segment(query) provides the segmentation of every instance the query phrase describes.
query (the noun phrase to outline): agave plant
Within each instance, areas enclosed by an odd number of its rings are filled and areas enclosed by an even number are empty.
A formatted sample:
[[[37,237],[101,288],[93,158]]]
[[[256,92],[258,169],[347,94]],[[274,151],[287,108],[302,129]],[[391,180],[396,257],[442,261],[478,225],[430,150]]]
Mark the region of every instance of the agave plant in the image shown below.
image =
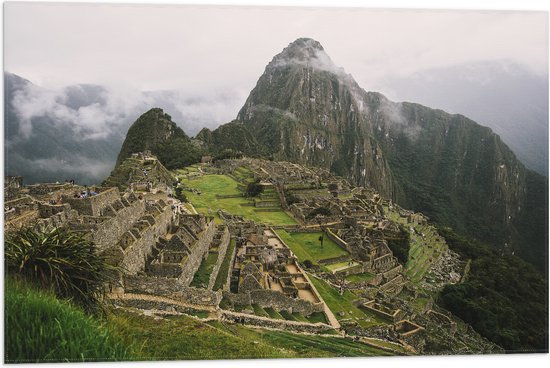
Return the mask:
[[[56,229],[44,232],[39,232],[32,229],[23,229],[16,233],[7,235],[5,241],[5,257],[7,264],[7,269],[10,274],[17,274],[34,283],[38,283],[42,287],[51,289],[58,297],[70,300],[88,312],[96,312],[101,310],[101,301],[105,283],[109,281],[115,270],[112,266],[108,265],[103,258],[96,253],[93,243],[81,234],[62,229]]]

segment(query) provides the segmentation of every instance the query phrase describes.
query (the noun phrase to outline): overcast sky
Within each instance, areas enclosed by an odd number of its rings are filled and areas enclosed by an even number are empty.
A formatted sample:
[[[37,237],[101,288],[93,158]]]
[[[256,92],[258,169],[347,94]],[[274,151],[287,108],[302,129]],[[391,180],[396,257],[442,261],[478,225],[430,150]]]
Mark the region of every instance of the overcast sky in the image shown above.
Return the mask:
[[[479,61],[506,60],[519,63],[538,75],[546,73],[548,68],[548,20],[545,12],[440,10],[390,10],[347,8],[297,8],[170,5],[6,3],[5,7],[4,42],[5,69],[24,77],[41,86],[52,88],[78,83],[93,83],[142,90],[177,90],[188,96],[232,95],[229,111],[219,113],[220,124],[236,117],[237,105],[241,105],[272,57],[298,37],[310,37],[319,40],[335,63],[351,73],[364,89],[384,92],[384,81],[388,76],[407,75],[423,70]]]
[[[5,10],[5,69],[23,75],[40,84],[66,84],[78,82],[101,83],[126,83],[143,90],[193,88],[199,90],[233,86],[252,87],[270,59],[296,38],[305,36],[317,39],[336,63],[351,73],[365,88],[385,74],[408,73],[416,70],[480,60],[509,59],[525,65],[540,73],[547,69],[548,46],[547,15],[541,12],[430,10],[388,10],[305,8],[216,7],[210,6],[74,4],[7,3]]]

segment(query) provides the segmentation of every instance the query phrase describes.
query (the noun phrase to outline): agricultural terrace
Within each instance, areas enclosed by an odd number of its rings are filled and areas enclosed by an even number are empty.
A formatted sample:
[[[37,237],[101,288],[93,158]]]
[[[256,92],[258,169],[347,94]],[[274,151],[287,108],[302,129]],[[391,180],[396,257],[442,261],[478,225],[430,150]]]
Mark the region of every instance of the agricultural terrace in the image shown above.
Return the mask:
[[[292,218],[279,207],[279,209],[275,208],[269,211],[261,211],[254,206],[254,201],[250,199],[243,197],[243,193],[239,188],[239,183],[232,178],[226,175],[203,175],[188,179],[183,179],[182,182],[186,187],[196,189],[201,193],[185,192],[188,199],[194,206],[198,212],[209,215],[213,215],[219,219],[217,212],[220,209],[236,215],[241,215],[247,219],[271,225],[293,225],[297,222]],[[219,196],[234,196],[229,198],[223,198]]]
[[[387,324],[385,321],[373,314],[365,310],[359,308],[354,304],[358,297],[350,291],[346,290],[341,294],[337,289],[326,282],[316,277],[312,276],[309,278],[329,308],[340,322],[350,321],[355,322],[360,326],[364,328],[368,328],[374,326]]]
[[[276,230],[276,232],[290,249],[291,249],[301,262],[308,260],[318,265],[319,261],[348,255],[346,251],[340,247],[325,235],[323,239],[323,243],[322,247],[319,238],[322,234],[322,232],[305,233],[306,232],[294,232],[290,233],[284,230]]]
[[[408,276],[413,283],[417,283],[421,281],[431,266],[448,248],[444,238],[439,235],[436,229],[432,225],[426,224],[417,224],[407,223],[407,219],[400,216],[396,210],[391,211],[386,206],[384,209],[387,217],[393,221],[403,225],[409,230],[412,226],[413,231],[410,234],[410,245],[408,261],[404,266],[406,276]]]

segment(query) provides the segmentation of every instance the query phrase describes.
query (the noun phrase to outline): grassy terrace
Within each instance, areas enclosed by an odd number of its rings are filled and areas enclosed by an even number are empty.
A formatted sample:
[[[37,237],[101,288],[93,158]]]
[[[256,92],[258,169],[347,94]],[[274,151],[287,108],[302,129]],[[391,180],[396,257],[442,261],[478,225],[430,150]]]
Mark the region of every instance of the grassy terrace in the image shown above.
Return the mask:
[[[210,252],[205,260],[203,260],[192,281],[190,286],[197,287],[201,287],[205,288],[208,287],[210,276],[215,265],[218,257],[218,253]]]
[[[350,357],[369,356],[392,355],[384,351],[374,348],[361,343],[338,337],[325,336],[305,335],[281,331],[272,331],[257,329],[251,329],[238,325],[224,324],[217,321],[208,323],[221,332],[225,332],[232,336],[236,337],[245,338],[247,342],[256,341],[255,347],[266,345],[274,348],[285,353],[287,357]]]
[[[319,238],[322,234],[321,232],[309,233],[289,233],[284,230],[277,230],[276,232],[294,253],[301,262],[309,260],[316,264],[321,260],[347,255],[349,254],[326,236],[324,236],[323,247],[320,244]]]
[[[310,279],[321,296],[327,305],[335,315],[338,320],[347,320],[351,319],[358,323],[362,327],[366,328],[377,325],[386,324],[384,321],[376,316],[356,307],[353,302],[358,298],[354,294],[346,290],[342,295],[334,288],[324,281],[316,278],[317,277],[310,277]]]
[[[433,262],[435,262],[441,253],[445,251],[448,247],[444,240],[439,242],[439,236],[436,229],[430,225],[419,225],[407,224],[406,218],[401,218],[396,211],[390,211],[386,206],[384,209],[388,218],[407,227],[413,226],[417,233],[412,233],[410,239],[409,259],[404,267],[406,275],[410,278],[413,283],[417,283],[421,281]],[[424,234],[424,238],[418,234]]]
[[[433,262],[435,262],[441,253],[447,249],[446,243],[438,240],[439,238],[438,234],[432,226],[422,225],[418,225],[414,228],[420,233],[422,233],[426,236],[424,238],[416,234],[411,234],[411,246],[409,252],[409,259],[405,266],[405,274],[415,283],[420,281],[424,276]]]
[[[237,168],[232,174],[238,179],[243,182],[253,182],[254,180],[253,174],[251,170],[245,167],[241,166],[242,167]]]
[[[339,263],[335,263],[327,265],[326,264],[326,268],[332,272],[333,272],[340,269],[346,269],[350,268],[359,264],[360,263],[354,262],[344,262],[337,262]]]
[[[232,214],[241,215],[248,219],[263,223],[274,225],[291,225],[296,224],[295,220],[282,210],[271,212],[257,212],[252,201],[244,197],[232,198],[217,198],[216,195],[239,195],[243,193],[238,189],[238,182],[226,175],[205,175],[193,179],[181,181],[187,186],[201,190],[201,194],[186,192],[188,199],[200,213],[214,215],[217,217],[217,210],[222,209]]]
[[[213,289],[215,291],[223,288],[225,282],[226,282],[232,259],[232,254],[236,246],[236,243],[234,239],[231,239],[222,264],[218,273]]]
[[[369,273],[360,273],[362,274],[349,275],[345,278],[347,281],[352,282],[360,282],[372,280],[371,279],[375,276]]]

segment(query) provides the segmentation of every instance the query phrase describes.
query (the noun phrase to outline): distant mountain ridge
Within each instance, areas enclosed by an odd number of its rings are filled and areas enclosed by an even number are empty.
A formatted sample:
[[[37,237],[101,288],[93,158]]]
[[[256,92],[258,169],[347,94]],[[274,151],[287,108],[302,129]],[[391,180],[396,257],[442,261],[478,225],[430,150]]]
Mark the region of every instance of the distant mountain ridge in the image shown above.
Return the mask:
[[[448,112],[460,113],[494,130],[527,167],[548,177],[548,75],[538,75],[522,66],[506,60],[470,63],[424,70],[405,77],[396,75],[385,78],[381,83],[385,90],[391,91],[392,96],[399,101],[417,102],[427,106],[440,108]]]
[[[198,96],[191,92],[170,90],[141,92],[125,87],[77,84],[53,90],[42,87],[13,73],[4,72],[5,91],[4,96],[5,174],[23,176],[25,183],[50,182],[71,178],[82,184],[96,184],[105,179],[116,164],[116,159],[129,127],[143,112],[157,106],[162,108],[180,124],[184,122],[185,131],[189,134],[195,134],[205,126],[212,128],[232,118],[223,111],[236,111],[242,103],[241,95],[227,91]]]

